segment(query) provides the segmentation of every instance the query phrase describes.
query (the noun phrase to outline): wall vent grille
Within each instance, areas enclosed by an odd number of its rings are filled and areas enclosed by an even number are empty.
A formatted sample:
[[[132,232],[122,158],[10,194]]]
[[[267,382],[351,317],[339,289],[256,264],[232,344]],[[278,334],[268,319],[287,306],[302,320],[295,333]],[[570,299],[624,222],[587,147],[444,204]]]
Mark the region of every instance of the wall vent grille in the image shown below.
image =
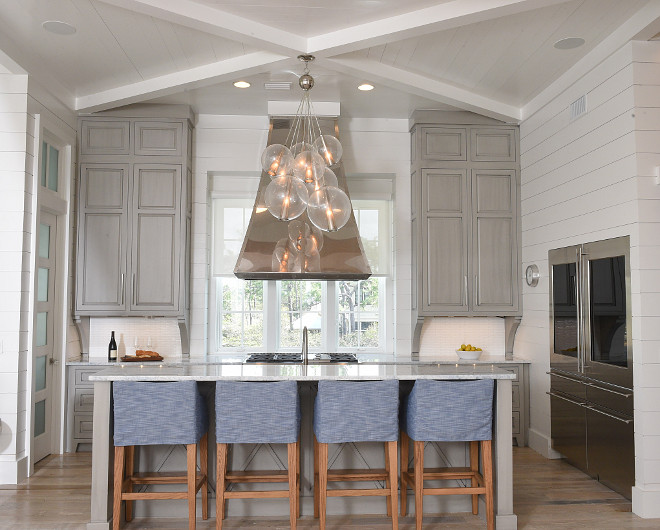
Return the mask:
[[[570,104],[569,110],[570,114],[570,121],[574,120],[586,113],[587,109],[586,95],[583,95]]]
[[[290,82],[265,82],[263,87],[267,90],[290,90],[291,88],[292,83]]]

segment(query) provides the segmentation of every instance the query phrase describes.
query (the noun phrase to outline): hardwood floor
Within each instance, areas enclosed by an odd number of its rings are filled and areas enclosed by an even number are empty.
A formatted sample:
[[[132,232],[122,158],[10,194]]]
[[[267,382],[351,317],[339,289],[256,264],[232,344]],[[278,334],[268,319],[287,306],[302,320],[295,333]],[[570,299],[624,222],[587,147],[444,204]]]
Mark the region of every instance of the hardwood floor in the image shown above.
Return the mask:
[[[643,519],[631,514],[631,503],[562,461],[547,460],[528,448],[514,448],[514,510],[518,515],[518,527],[522,529],[615,529],[660,528],[660,521]],[[91,475],[91,459],[89,453],[50,456],[37,464],[35,475],[20,486],[0,486],[0,528],[40,530],[65,529],[84,529],[89,516],[89,495]],[[444,528],[483,529],[486,523],[472,514],[448,514],[444,515],[425,515],[424,529]],[[369,529],[384,530],[391,528],[388,517],[383,516],[328,517],[328,529],[337,530]],[[254,517],[226,519],[224,529],[241,530],[261,528],[274,530],[289,528],[287,517],[275,520]],[[171,529],[187,527],[187,518],[136,520],[121,527],[128,529]],[[318,528],[318,521],[309,516],[299,519],[298,527],[302,529]],[[401,530],[414,529],[414,517],[399,518]],[[202,521],[198,519],[197,528],[210,529],[215,527],[215,520]]]

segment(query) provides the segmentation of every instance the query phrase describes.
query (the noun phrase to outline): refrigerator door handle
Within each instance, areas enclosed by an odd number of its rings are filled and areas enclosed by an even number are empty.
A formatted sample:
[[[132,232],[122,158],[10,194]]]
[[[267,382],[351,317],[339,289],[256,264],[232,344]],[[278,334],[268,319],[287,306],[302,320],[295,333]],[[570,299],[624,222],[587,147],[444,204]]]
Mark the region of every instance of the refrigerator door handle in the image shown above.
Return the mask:
[[[577,349],[578,373],[584,373],[583,346],[583,329],[582,292],[581,283],[582,266],[582,262],[581,258],[582,254],[582,250],[580,246],[576,250],[576,277],[575,288],[577,312]]]
[[[552,391],[547,391],[546,394],[552,397],[554,397],[582,407],[585,408],[591,408],[584,402],[580,401],[576,401],[572,399],[566,397],[562,395]]]
[[[622,392],[618,391],[598,385],[598,384],[587,382],[585,382],[586,385],[592,387],[596,389],[601,390],[615,394],[627,398],[634,396],[632,392]]]
[[[585,383],[585,381],[584,380],[560,374],[554,371],[550,371],[545,374],[557,377],[574,382],[581,383]]]
[[[609,417],[624,423],[629,424],[633,422],[633,420],[619,417],[619,416],[608,413],[601,410],[595,406],[591,405],[586,405],[586,408],[595,412]]]

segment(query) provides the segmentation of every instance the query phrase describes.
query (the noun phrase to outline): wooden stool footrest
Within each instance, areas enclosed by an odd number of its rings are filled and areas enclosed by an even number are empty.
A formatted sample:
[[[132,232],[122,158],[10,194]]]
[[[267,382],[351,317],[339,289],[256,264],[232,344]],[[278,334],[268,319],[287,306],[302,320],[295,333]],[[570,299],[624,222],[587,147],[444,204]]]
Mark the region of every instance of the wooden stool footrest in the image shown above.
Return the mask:
[[[486,487],[467,487],[439,488],[424,488],[423,493],[425,495],[467,495],[486,494]]]
[[[327,489],[327,497],[341,497],[364,496],[389,496],[391,492],[387,489]]]
[[[254,491],[225,491],[224,497],[227,499],[236,498],[248,499],[261,498],[289,498],[289,490],[287,489],[285,490],[276,490]]]
[[[340,469],[336,470],[328,470],[328,481],[385,481],[389,474],[383,469],[371,469],[367,470],[355,469]]]
[[[254,483],[265,482],[269,483],[274,482],[288,482],[288,471],[284,470],[268,471],[251,470],[247,471],[228,471],[225,477],[228,482]]]

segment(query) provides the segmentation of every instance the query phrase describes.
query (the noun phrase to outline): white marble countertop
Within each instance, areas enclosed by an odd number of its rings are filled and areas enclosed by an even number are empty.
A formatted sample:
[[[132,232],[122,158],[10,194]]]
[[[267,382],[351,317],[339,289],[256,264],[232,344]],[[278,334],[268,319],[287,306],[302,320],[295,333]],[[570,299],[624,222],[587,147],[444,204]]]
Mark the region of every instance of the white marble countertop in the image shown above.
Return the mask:
[[[330,380],[379,380],[388,379],[409,380],[426,379],[449,380],[474,379],[515,379],[515,373],[488,365],[472,364],[377,364],[309,365],[305,366],[298,364],[190,364],[186,366],[168,366],[161,363],[156,364],[121,363],[115,366],[106,368],[89,377],[89,381],[177,381],[186,380],[207,381],[226,380],[249,381],[277,381],[286,380],[307,381]]]
[[[510,364],[531,363],[526,359],[518,357],[507,359],[500,355],[492,355],[484,354],[477,360],[462,360],[457,357],[435,357],[427,356],[419,357],[415,356],[397,357],[392,354],[372,353],[357,353],[361,365],[368,364],[387,364],[420,366],[421,365],[436,365],[440,364],[449,365],[457,364],[470,366],[475,365]],[[157,364],[168,367],[180,367],[184,366],[226,364],[242,365],[250,353],[237,352],[231,353],[210,355],[203,357],[180,357],[166,358]],[[73,366],[106,366],[104,367],[136,364],[111,361],[101,358],[92,358],[88,360],[67,361],[66,365]]]

